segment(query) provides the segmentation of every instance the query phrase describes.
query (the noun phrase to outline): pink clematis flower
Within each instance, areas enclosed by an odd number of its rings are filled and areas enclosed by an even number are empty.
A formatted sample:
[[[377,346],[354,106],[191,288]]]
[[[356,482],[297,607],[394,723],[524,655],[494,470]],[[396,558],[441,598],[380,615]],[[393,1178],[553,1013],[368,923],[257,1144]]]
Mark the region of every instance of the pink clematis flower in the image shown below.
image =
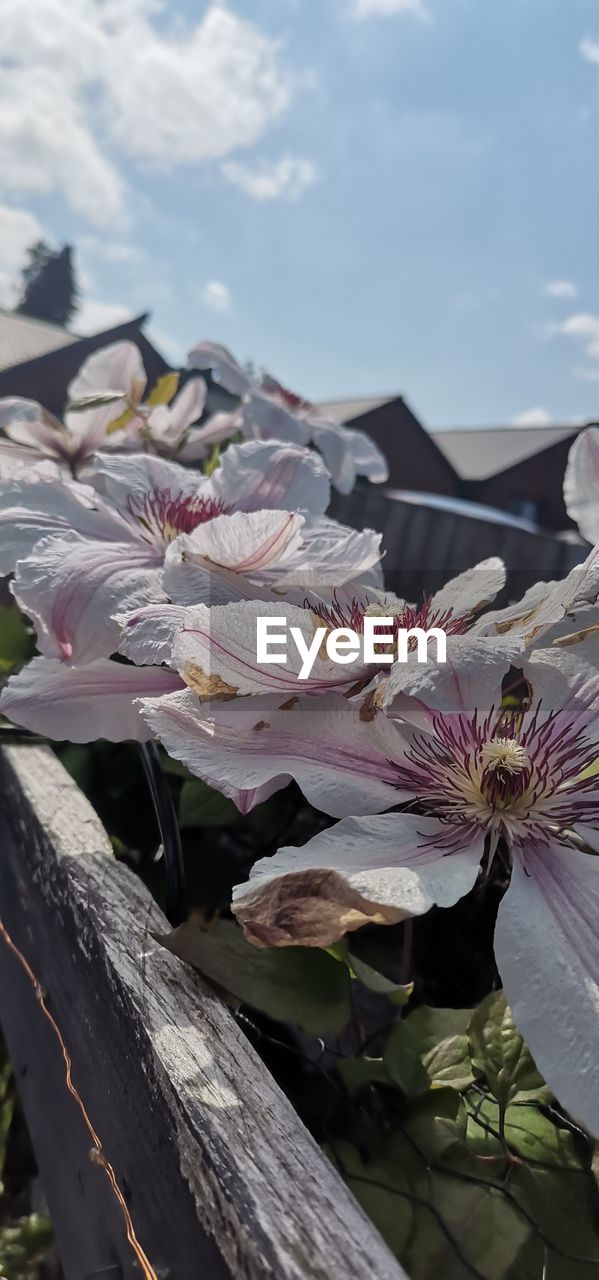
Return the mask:
[[[448,666],[416,668],[403,677],[400,689],[387,689],[387,713],[400,718],[387,766],[395,774],[396,798],[405,811],[369,817],[351,817],[319,835],[302,848],[286,848],[256,864],[248,884],[236,888],[234,910],[252,940],[263,945],[326,945],[368,922],[387,923],[422,914],[435,904],[448,908],[471,889],[497,856],[511,869],[510,883],[500,906],[495,935],[496,958],[509,1005],[541,1071],[560,1099],[595,1135],[599,1135],[599,857],[582,850],[581,841],[599,851],[599,786],[595,766],[599,750],[599,673],[573,654],[541,649],[528,658],[509,651],[507,640],[487,641],[454,640]],[[529,693],[517,710],[502,706],[502,683],[511,661],[524,668]]]
[[[247,437],[285,440],[299,444],[313,443],[323,456],[335,487],[343,494],[351,492],[358,476],[363,475],[376,483],[383,483],[388,478],[388,464],[378,448],[366,434],[325,419],[317,407],[286,389],[272,377],[265,375],[258,381],[248,374],[225,347],[215,343],[203,342],[196,345],[189,354],[189,363],[192,368],[212,371],[213,376],[227,391],[241,400],[240,408],[229,416],[231,433],[241,430]]]
[[[231,697],[271,693],[313,695],[338,689],[351,691],[370,683],[377,674],[390,672],[386,661],[365,663],[361,650],[345,664],[336,663],[326,653],[323,636],[341,627],[361,636],[366,616],[393,618],[393,630],[442,628],[449,636],[467,633],[477,612],[491,601],[505,582],[505,568],[500,560],[492,557],[457,577],[419,607],[382,593],[373,582],[368,586],[358,578],[370,565],[351,561],[358,581],[337,590],[341,567],[330,553],[323,556],[318,575],[302,573],[301,566],[293,565],[287,580],[279,574],[274,595],[256,587],[253,598],[210,607],[196,605],[173,612],[172,607],[142,609],[124,619],[121,651],[135,662],[166,661],[184,677],[188,670],[207,679],[227,686]],[[257,649],[257,620],[267,617],[278,620],[279,630],[284,622],[288,636],[284,664],[265,664],[259,660]],[[305,652],[313,650],[308,678],[300,678]],[[289,639],[293,627],[303,636],[303,649]],[[315,579],[321,594],[310,591],[310,579]],[[281,599],[281,592],[288,584],[287,599]],[[327,582],[335,589],[326,594]]]
[[[80,663],[111,654],[118,646],[119,628],[112,615],[170,598],[183,604],[191,599],[235,598],[236,584],[268,573],[270,582],[292,570],[294,558],[315,567],[335,543],[339,567],[350,577],[353,563],[375,565],[380,555],[380,537],[367,531],[359,535],[319,516],[328,503],[328,476],[318,456],[288,445],[249,442],[229,449],[210,478],[152,456],[122,457],[102,455],[94,462],[94,486],[49,479],[30,481],[19,475],[0,485],[1,573],[15,572],[14,593],[23,610],[35,621],[43,655]]]
[[[0,401],[0,426],[4,429],[5,439],[0,440],[0,474],[3,478],[17,468],[18,463],[31,465],[48,458],[73,475],[80,474],[99,449],[131,452],[146,449],[170,455],[183,450],[188,460],[202,456],[220,433],[209,423],[197,428],[191,427],[204,413],[207,386],[201,377],[192,377],[175,397],[179,375],[169,374],[162,378],[144,403],[146,375],[140,351],[134,343],[124,340],[104,348],[87,358],[68,388],[66,413],[62,423],[38,403],[20,398],[8,398]]]

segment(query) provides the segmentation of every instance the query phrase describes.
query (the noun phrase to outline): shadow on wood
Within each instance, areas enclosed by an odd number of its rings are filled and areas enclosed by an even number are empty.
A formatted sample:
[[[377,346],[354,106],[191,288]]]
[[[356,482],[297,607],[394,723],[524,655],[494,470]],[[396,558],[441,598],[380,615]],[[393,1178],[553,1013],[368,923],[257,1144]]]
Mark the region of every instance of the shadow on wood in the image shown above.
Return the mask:
[[[0,1016],[36,1151],[67,1280],[85,1280],[98,1271],[114,1280],[145,1275],[176,1280],[273,1277],[288,1280],[400,1280],[404,1273],[316,1145],[221,1001],[188,969],[153,940],[152,933],[168,929],[164,917],[139,880],[115,859],[98,819],[50,749],[15,746],[0,753],[1,816],[0,913],[4,926],[41,984],[46,1003],[73,1062],[73,1082],[116,1180],[113,1187],[74,1097],[69,1094],[61,1045],[18,958],[0,938]],[[151,1268],[145,1272],[125,1231],[128,1212],[134,1235]]]

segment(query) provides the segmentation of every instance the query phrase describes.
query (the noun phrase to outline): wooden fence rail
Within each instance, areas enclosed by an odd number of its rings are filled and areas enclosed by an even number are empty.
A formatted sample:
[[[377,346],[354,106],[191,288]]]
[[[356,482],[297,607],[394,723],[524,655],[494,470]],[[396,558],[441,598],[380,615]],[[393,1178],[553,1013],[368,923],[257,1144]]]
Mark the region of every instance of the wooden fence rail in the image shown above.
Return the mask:
[[[116,860],[97,817],[49,748],[15,745],[0,752],[0,1017],[36,1152],[67,1280],[138,1280],[242,1277],[251,1280],[402,1280],[403,1271],[323,1155],[225,1007],[199,978],[153,940],[153,934],[167,930],[166,920],[140,881]]]
[[[383,563],[388,588],[410,600],[419,600],[422,595],[435,592],[452,577],[490,556],[501,556],[508,570],[507,588],[503,598],[517,599],[537,581],[561,578],[585,558],[589,547],[574,536],[572,540],[560,539],[548,532],[537,532],[511,524],[482,518],[477,508],[473,506],[473,513],[445,510],[427,503],[425,495],[417,502],[408,502],[374,486],[363,485],[345,497],[335,495],[330,512],[339,520],[356,528],[370,527],[382,533],[385,556]]]

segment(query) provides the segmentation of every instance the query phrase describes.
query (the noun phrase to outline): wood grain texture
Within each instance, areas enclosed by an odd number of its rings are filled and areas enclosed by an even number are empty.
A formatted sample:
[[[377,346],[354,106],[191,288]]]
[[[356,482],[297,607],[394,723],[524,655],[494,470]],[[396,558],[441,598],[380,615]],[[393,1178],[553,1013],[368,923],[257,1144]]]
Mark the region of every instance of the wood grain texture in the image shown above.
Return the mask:
[[[191,1277],[298,1280],[400,1280],[405,1275],[330,1164],[326,1160],[225,1007],[191,970],[162,948],[150,936],[169,927],[140,880],[116,861],[97,817],[49,748],[14,746],[0,753],[0,916],[41,982],[74,1064],[73,1078],[127,1203],[136,1234],[158,1277],[185,1280]],[[123,1215],[103,1169],[90,1158],[90,1136],[65,1082],[65,1068],[59,1045],[16,958],[0,940],[0,1015],[30,1126],[68,1280],[84,1280],[98,1272],[106,1280],[141,1276],[125,1233]]]

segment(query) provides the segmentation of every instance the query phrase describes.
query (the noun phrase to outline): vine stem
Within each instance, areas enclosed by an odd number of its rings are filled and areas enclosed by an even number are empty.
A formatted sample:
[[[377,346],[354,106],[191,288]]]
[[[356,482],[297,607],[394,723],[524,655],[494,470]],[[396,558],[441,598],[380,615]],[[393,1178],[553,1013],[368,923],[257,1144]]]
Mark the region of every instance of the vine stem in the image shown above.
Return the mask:
[[[184,863],[179,825],[167,779],[163,771],[157,746],[154,742],[140,743],[140,752],[144,770],[150,791],[163,848],[166,879],[166,905],[165,912],[170,924],[175,927],[185,922],[188,916]]]

